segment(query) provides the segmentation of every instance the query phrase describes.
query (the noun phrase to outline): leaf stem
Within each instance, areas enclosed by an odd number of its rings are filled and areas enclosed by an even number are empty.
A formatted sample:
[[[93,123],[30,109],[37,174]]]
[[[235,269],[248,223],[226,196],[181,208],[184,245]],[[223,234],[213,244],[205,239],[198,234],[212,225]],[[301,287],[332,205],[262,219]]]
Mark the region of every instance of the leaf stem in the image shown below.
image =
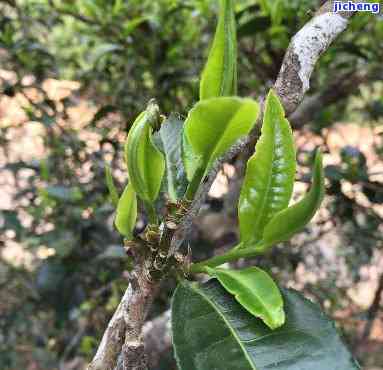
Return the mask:
[[[197,191],[205,172],[204,169],[200,168],[198,169],[197,169],[191,181],[188,186],[185,194],[185,198],[188,200],[193,200],[194,197]]]
[[[156,211],[154,205],[151,203],[146,201],[144,202],[145,210],[146,210],[149,222],[149,223],[154,225],[158,224],[158,219]]]
[[[207,260],[197,263],[191,265],[189,271],[192,273],[199,273],[206,272],[206,267],[216,267],[225,263],[237,260],[241,258],[248,258],[263,254],[264,253],[264,249],[262,245],[257,245],[257,247],[238,249],[233,249],[227,253],[219,256],[216,256]]]

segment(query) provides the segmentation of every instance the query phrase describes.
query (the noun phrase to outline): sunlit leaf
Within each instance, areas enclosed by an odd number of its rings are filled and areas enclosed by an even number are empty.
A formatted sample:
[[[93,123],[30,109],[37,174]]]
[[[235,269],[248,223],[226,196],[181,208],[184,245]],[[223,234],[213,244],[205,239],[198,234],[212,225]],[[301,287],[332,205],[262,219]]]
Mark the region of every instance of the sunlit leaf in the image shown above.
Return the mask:
[[[287,207],[292,194],[296,167],[296,155],[293,137],[290,125],[285,116],[284,110],[278,98],[274,92],[270,91],[266,101],[262,133],[255,149],[255,153],[248,162],[245,179],[241,191],[238,209],[241,241],[247,248],[249,243],[255,243],[262,238],[264,228],[273,215]]]
[[[209,275],[218,279],[219,281],[228,292],[234,295],[235,299],[248,311],[253,315],[260,318],[270,329],[275,329],[283,325],[285,321],[285,314],[283,308],[283,301],[279,289],[271,277],[264,271],[256,267],[245,268],[247,269],[235,270],[224,269],[216,268],[217,269],[207,268]]]
[[[116,214],[115,223],[117,230],[128,239],[131,239],[133,235],[132,233],[134,229],[137,217],[137,201],[136,194],[131,183],[129,183],[126,187],[118,203]]]
[[[200,90],[200,100],[222,96],[231,96],[236,95],[237,85],[237,48],[236,31],[235,16],[233,7],[234,0],[220,0],[220,10],[218,22],[212,47],[209,55],[208,60],[201,77]]]
[[[255,123],[259,112],[259,106],[256,101],[249,99],[244,99],[233,97],[221,97],[204,100],[198,103],[195,106],[189,113],[185,123],[185,131],[184,146],[187,145],[187,151],[193,153],[190,163],[185,163],[188,179],[193,178],[194,174],[198,168],[205,172],[210,168],[214,161],[224,154],[239,139],[248,134]]]
[[[318,150],[316,155],[313,173],[313,179],[311,189],[302,200],[290,207],[276,214],[267,225],[265,228],[263,236],[263,242],[266,247],[282,241],[288,240],[293,235],[303,229],[308,222],[313,218],[323,199],[324,195],[324,173],[322,163],[322,156],[320,151]]]

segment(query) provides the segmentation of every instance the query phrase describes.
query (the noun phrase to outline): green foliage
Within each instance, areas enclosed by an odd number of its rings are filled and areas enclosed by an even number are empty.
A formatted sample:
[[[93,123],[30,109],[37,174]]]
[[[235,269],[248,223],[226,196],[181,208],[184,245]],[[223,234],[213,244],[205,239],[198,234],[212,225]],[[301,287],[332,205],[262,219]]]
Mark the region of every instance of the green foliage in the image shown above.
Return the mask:
[[[153,129],[157,128],[159,121],[159,117],[158,106],[154,103],[149,103],[148,108],[137,117],[130,130],[125,147],[125,158],[128,168],[129,178],[131,182],[133,189],[142,200],[150,203],[154,203],[158,196],[165,170],[165,161],[162,154],[153,142],[152,133]]]
[[[259,108],[258,103],[250,99],[244,99],[232,97],[221,97],[208,99],[197,103],[194,108],[190,111],[185,122],[184,147],[184,152],[188,153],[191,149],[193,155],[188,154],[184,155],[184,161],[189,181],[198,185],[200,181],[217,159],[225,153],[240,138],[248,134],[255,123],[259,113]],[[192,163],[190,163],[190,157],[192,157]]]
[[[126,187],[121,197],[118,202],[116,213],[115,224],[118,231],[128,239],[132,239],[133,236],[132,233],[134,229],[137,217],[137,198],[131,182],[126,186]]]
[[[274,369],[281,370],[288,368],[292,370],[308,369],[314,370],[333,369],[335,365],[338,370],[355,370],[360,369],[351,356],[340,339],[332,323],[324,316],[319,307],[304,298],[297,292],[289,290],[282,290],[286,314],[286,324],[275,330],[269,329],[263,322],[246,311],[215,281],[212,280],[204,284],[183,282],[179,285],[174,294],[172,302],[172,334],[176,358],[180,370],[209,370],[213,369],[228,370],[236,369],[241,370],[253,369],[260,370]]]
[[[242,188],[238,208],[241,241],[246,246],[256,243],[262,239],[263,230],[274,214],[282,210],[288,206],[292,193],[296,167],[295,150],[290,124],[285,117],[284,110],[278,98],[271,90],[266,101],[264,117],[261,136],[255,148],[255,153],[248,162],[246,174]]]
[[[52,200],[66,202],[71,203],[69,202],[76,203],[82,199],[82,195],[81,190],[77,187],[70,187],[54,185],[50,185],[40,190],[40,196],[47,202]]]
[[[200,100],[222,96],[234,96],[237,92],[237,49],[236,30],[234,8],[234,0],[220,0],[220,10],[216,32],[206,65],[201,76],[200,89]]]
[[[209,276],[216,277],[225,289],[234,296],[238,303],[253,315],[259,318],[271,329],[275,329],[281,326],[285,323],[285,313],[283,309],[283,302],[281,294],[275,283],[269,275],[264,271],[256,267],[252,267],[240,270],[218,269],[206,268]]]
[[[263,239],[264,247],[266,247],[282,241],[288,240],[293,235],[301,230],[312,218],[314,216],[322,201],[324,196],[324,177],[321,152],[318,150],[315,158],[315,162],[313,170],[313,177],[311,189],[303,199],[294,205],[283,210],[276,214],[267,225],[264,230]]]
[[[4,97],[25,101],[24,110],[28,120],[43,123],[46,133],[42,137],[46,155],[44,159],[13,162],[12,154],[3,168],[15,181],[14,209],[0,211],[0,232],[34,254],[47,247],[52,256],[36,261],[33,277],[29,268],[17,267],[7,282],[0,281],[4,291],[5,317],[0,323],[0,330],[8,333],[0,345],[6,369],[27,368],[19,362],[18,348],[28,348],[25,352],[38,359],[37,352],[44,349],[49,355],[49,364],[38,363],[39,367],[51,369],[56,367],[83,323],[92,329],[90,334],[99,337],[126,284],[119,280],[122,271],[130,269],[118,234],[112,229],[110,195],[114,204],[119,199],[110,175],[106,177],[109,194],[105,185],[104,156],[114,155],[111,164],[115,174],[126,173],[121,160],[121,135],[115,135],[116,129],[129,131],[133,119],[151,97],[155,97],[164,112],[178,111],[187,116],[186,108],[198,99],[198,83],[200,79],[200,99],[236,94],[236,64],[240,72],[238,86],[242,96],[260,96],[276,77],[289,40],[317,8],[318,0],[241,0],[221,0],[220,14],[212,49],[202,77],[198,77],[209,42],[208,34],[213,34],[218,1],[203,0],[61,1],[19,1],[1,2],[0,41],[2,70],[15,72],[10,79],[1,71],[1,89]],[[365,209],[341,190],[343,182],[356,185],[372,204],[382,204],[381,185],[360,153],[344,148],[340,164],[326,170],[332,199],[328,210],[339,225],[344,224],[343,233],[346,257],[356,280],[361,264],[368,264],[375,252],[381,220],[371,209]],[[141,137],[157,160],[144,162],[157,169],[146,178],[149,190],[161,219],[165,199],[183,204],[186,184],[185,171],[189,174],[189,199],[214,160],[209,154],[201,160],[180,119],[170,116],[159,129],[157,118],[141,132]],[[310,93],[331,96],[326,90],[353,77],[356,65],[362,65],[367,85],[379,85],[377,74],[370,82],[367,77],[381,66],[383,27],[379,17],[361,14],[351,20],[351,32],[345,32],[322,58],[313,76]],[[236,308],[232,321],[245,317],[259,329],[255,349],[274,360],[276,351],[284,347],[287,360],[297,354],[301,338],[309,348],[297,363],[296,368],[330,368],[335,362],[324,340],[313,338],[312,333],[321,333],[322,326],[306,328],[313,322],[303,309],[308,302],[300,299],[292,312],[288,294],[283,292],[288,323],[272,332],[245,309],[215,284]],[[270,239],[263,247],[286,239],[303,227],[315,210],[321,197],[322,187],[313,186],[304,202],[287,209],[286,199],[291,190],[288,180],[282,188],[283,200],[274,195],[281,210],[267,209],[262,217],[255,204],[247,218],[239,209],[241,240],[249,240],[220,257],[210,266],[263,253],[261,236]],[[278,145],[276,134],[279,128],[286,134],[282,143],[290,145],[283,113],[275,108],[276,121],[264,126],[261,142],[249,163],[242,195],[248,197],[262,189],[261,176],[252,177],[252,171],[269,161],[270,147],[259,150],[262,140]],[[355,113],[354,104],[348,104],[351,92],[360,100],[361,93],[350,88],[337,102],[321,107],[309,120],[316,123],[310,128],[320,135],[320,129]],[[130,239],[136,218],[145,226],[146,218],[140,213],[142,198],[123,201],[130,184],[119,201],[115,223],[122,234]],[[83,130],[95,135],[97,144],[92,148],[67,113],[85,97],[98,111]],[[307,248],[290,249],[284,248],[257,262],[288,274],[291,265],[300,263]],[[51,78],[75,79],[81,83],[81,90],[55,101],[42,88],[44,80]],[[238,131],[248,132],[249,116],[237,121],[224,135],[228,142],[217,150],[220,139],[209,147],[214,155],[223,155],[236,140]],[[216,119],[200,121],[196,130],[197,141],[219,135],[224,121],[218,112]],[[381,119],[381,93],[369,98],[356,109],[371,113],[363,122],[378,124]],[[14,145],[13,127],[5,121],[0,130],[0,142],[5,152]],[[77,358],[80,351],[89,358],[95,344],[88,336],[88,328],[84,340],[69,353]],[[195,258],[203,260],[212,253],[205,240],[190,240],[193,250],[201,247]],[[209,355],[223,362],[231,353],[218,341]],[[295,312],[294,320],[302,319],[302,338],[289,325],[289,313]],[[190,331],[201,339],[207,326],[195,319]],[[154,312],[167,306],[168,293],[163,291]],[[242,356],[230,369],[249,365]],[[291,172],[267,178],[271,181],[291,176]],[[38,99],[24,100],[32,90],[37,91]],[[238,36],[239,50],[237,59],[235,23],[239,26]],[[124,177],[115,176],[118,189],[122,188]],[[147,212],[154,214],[154,206],[144,203]],[[182,136],[185,170],[180,158]],[[337,301],[340,293],[334,291],[330,301]],[[314,364],[305,362],[319,352]],[[35,333],[43,319],[45,330]],[[211,307],[202,299],[201,310]],[[217,103],[215,111],[220,112],[224,104]],[[254,220],[259,217],[261,226],[256,228]],[[191,352],[181,362],[197,355]],[[160,159],[158,149],[163,150],[164,158]],[[257,359],[258,370],[265,366]],[[183,316],[178,325],[186,325]],[[258,285],[250,279],[249,286]],[[286,222],[292,212],[292,222]]]
[[[119,197],[118,192],[115,186],[111,169],[109,165],[106,165],[105,168],[105,176],[106,182],[108,189],[111,201],[114,206],[117,207],[119,201]]]

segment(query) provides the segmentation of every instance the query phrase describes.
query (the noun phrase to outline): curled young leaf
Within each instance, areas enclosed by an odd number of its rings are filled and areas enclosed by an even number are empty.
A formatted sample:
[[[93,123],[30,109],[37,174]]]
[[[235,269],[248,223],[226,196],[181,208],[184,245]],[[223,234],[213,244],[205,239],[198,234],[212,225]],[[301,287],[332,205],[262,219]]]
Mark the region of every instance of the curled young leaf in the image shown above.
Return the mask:
[[[259,106],[257,102],[251,99],[243,99],[235,97],[221,97],[208,99],[197,103],[194,108],[190,111],[185,122],[184,135],[184,160],[187,153],[188,160],[185,166],[189,180],[194,178],[195,174],[199,172],[199,180],[209,170],[214,161],[224,154],[238,139],[248,134],[255,123],[259,112]]]
[[[237,85],[237,48],[236,29],[234,8],[233,4],[234,0],[220,0],[220,10],[218,22],[213,43],[209,55],[207,63],[203,71],[200,84],[200,100],[222,96],[231,96],[236,95]]]
[[[296,155],[293,137],[290,125],[285,116],[283,107],[275,93],[271,90],[267,97],[261,136],[255,148],[255,154],[248,160],[246,173],[240,196],[238,209],[241,241],[244,246],[257,243],[262,237],[264,228],[274,214],[284,209],[288,206],[292,194],[296,167]]]
[[[115,222],[116,227],[120,234],[131,240],[132,237],[132,233],[134,229],[137,217],[137,201],[136,194],[131,183],[129,183],[126,187],[118,203],[116,215]]]
[[[141,113],[137,118],[130,129],[125,147],[125,158],[127,163],[130,182],[138,196],[145,202],[154,203],[158,196],[165,170],[165,161],[163,155],[155,145],[152,136],[152,132],[159,122],[159,113],[157,104],[151,102],[148,106],[147,110]]]
[[[110,199],[112,203],[116,208],[117,206],[119,201],[119,197],[118,192],[115,186],[113,178],[111,169],[109,165],[107,163],[105,166],[105,174],[106,182],[109,193]]]
[[[311,189],[303,199],[294,205],[283,210],[276,214],[265,227],[262,242],[265,248],[279,242],[287,240],[293,235],[301,230],[312,218],[314,216],[322,201],[324,196],[324,175],[322,161],[322,153],[318,150],[316,154],[313,172],[313,177]]]
[[[283,300],[279,289],[271,277],[264,271],[256,267],[252,267],[240,270],[219,269],[219,268],[214,269],[207,267],[206,269],[209,275],[217,278],[224,288],[235,297],[236,300],[249,312],[256,317],[260,318],[269,328],[273,330],[283,325],[285,321],[285,314],[283,308]]]

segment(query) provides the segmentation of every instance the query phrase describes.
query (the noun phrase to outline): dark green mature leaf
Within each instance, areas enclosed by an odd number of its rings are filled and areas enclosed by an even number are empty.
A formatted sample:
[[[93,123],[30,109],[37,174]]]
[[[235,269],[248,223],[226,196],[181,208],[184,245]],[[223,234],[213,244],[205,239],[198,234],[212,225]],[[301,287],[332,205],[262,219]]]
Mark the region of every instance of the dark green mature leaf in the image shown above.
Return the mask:
[[[0,229],[2,232],[9,229],[14,231],[16,234],[16,238],[19,238],[24,229],[23,225],[20,221],[17,211],[13,210],[6,210],[2,209],[4,210],[0,210]]]
[[[212,47],[208,59],[207,63],[202,74],[200,86],[200,100],[222,96],[231,96],[236,95],[237,87],[237,46],[235,18],[233,0],[220,0],[220,10],[218,23]]]
[[[205,268],[211,277],[216,277],[226,290],[230,293],[234,295],[236,300],[248,311],[253,315],[260,318],[270,329],[275,329],[281,326],[285,323],[285,313],[283,309],[283,300],[279,289],[271,277],[264,271],[256,267],[252,267],[240,270],[219,269]]]
[[[271,20],[269,16],[254,16],[249,20],[238,28],[238,36],[239,38],[243,37],[252,36],[257,33],[263,32],[267,30],[271,27]]]
[[[112,173],[110,166],[106,164],[105,167],[105,172],[106,182],[112,204],[116,207],[118,206],[119,198],[118,192],[115,186]]]
[[[360,369],[340,339],[333,324],[320,310],[318,306],[313,304],[297,292],[290,290],[282,290],[285,305],[286,317],[286,324],[272,332],[263,322],[247,312],[216,281],[212,280],[204,284],[184,282],[179,285],[174,294],[172,305],[172,320],[173,342],[179,370],[327,370],[355,370]]]
[[[172,201],[175,201],[181,197],[182,197],[186,190],[187,182],[185,170],[183,165],[182,154],[183,121],[175,114],[171,114],[169,118],[163,123],[159,132],[162,142],[165,155],[166,163],[167,187],[169,196]]]
[[[123,50],[122,46],[117,44],[109,43],[104,43],[99,45],[94,49],[92,55],[91,53],[90,59],[92,63],[96,63],[100,60],[99,59],[109,54],[115,53],[119,51]]]
[[[153,142],[152,133],[153,128],[158,124],[159,118],[158,106],[154,103],[150,103],[146,111],[141,113],[131,127],[125,147],[125,154],[130,181],[137,195],[144,201],[152,203],[157,199],[160,189],[165,170],[165,160],[163,155]]]
[[[137,198],[132,185],[131,181],[126,187],[118,203],[115,221],[115,224],[118,231],[127,238],[131,239],[133,235],[132,235],[135,225],[137,217]]]
[[[195,106],[189,113],[185,123],[184,146],[188,146],[185,151],[192,160],[185,164],[189,179],[193,178],[194,173],[198,167],[205,172],[209,169],[216,159],[222,155],[240,138],[248,134],[255,123],[259,112],[259,107],[258,103],[250,99],[244,99],[233,97],[221,97],[204,100],[198,103]]]
[[[311,189],[302,200],[290,207],[276,214],[267,225],[264,230],[263,241],[265,248],[276,243],[287,240],[293,235],[301,230],[312,218],[314,216],[322,201],[324,196],[324,173],[322,163],[322,156],[320,151],[318,150],[316,155],[313,173],[313,179]]]
[[[241,240],[244,244],[249,243],[255,243],[262,238],[264,228],[274,214],[286,208],[289,203],[292,194],[296,167],[296,155],[291,127],[285,116],[284,110],[276,94],[271,90],[267,97],[261,136],[256,146],[255,154],[248,161],[246,174],[240,197],[238,208]]]

